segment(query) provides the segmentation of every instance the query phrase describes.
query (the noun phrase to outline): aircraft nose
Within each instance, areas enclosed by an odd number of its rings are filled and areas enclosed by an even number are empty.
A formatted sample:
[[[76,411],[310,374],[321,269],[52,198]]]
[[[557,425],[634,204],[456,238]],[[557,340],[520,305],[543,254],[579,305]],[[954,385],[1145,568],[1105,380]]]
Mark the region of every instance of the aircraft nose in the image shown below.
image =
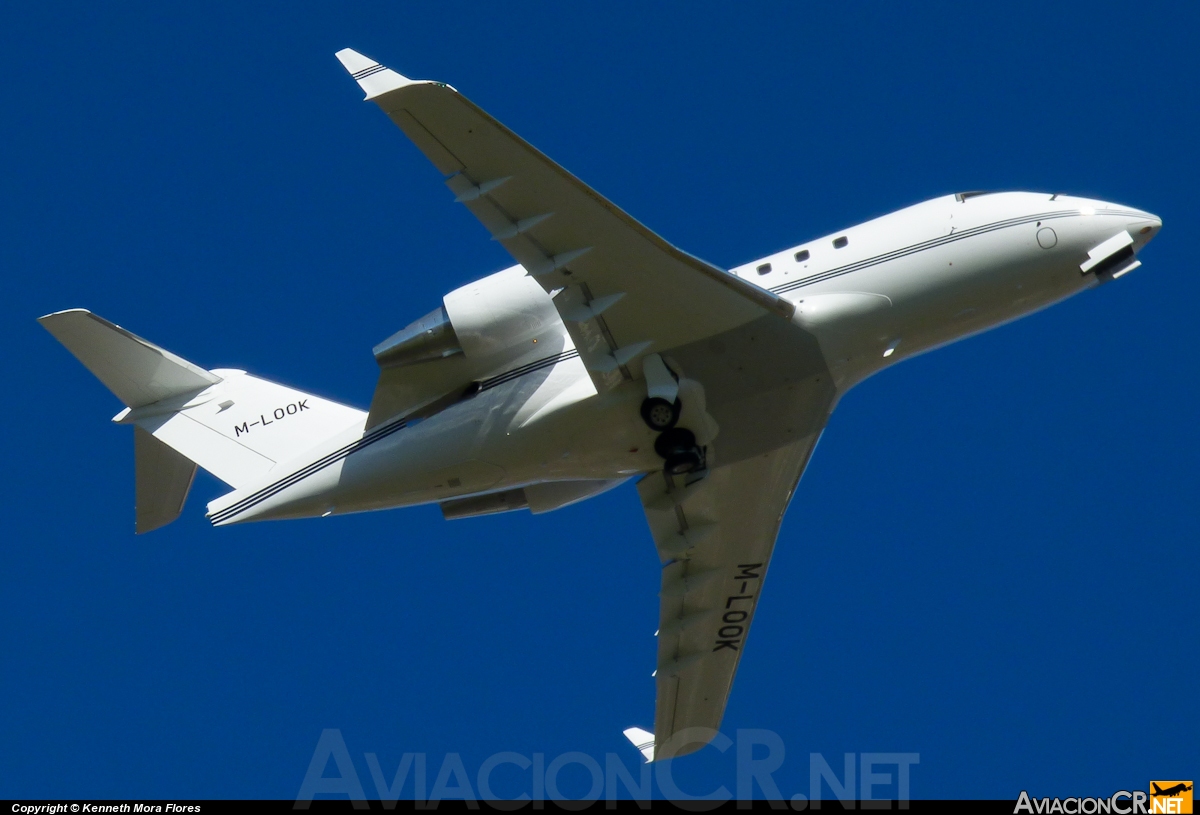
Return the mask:
[[[1134,257],[1158,232],[1162,224],[1161,219],[1149,212],[1102,202],[1095,202],[1082,205],[1079,213],[1087,219],[1102,212],[1107,216],[1097,223],[1097,235],[1107,235],[1107,238],[1088,250],[1088,259],[1080,265],[1080,269],[1085,275],[1092,272],[1094,281],[1105,282],[1116,279],[1139,267],[1142,262]],[[1123,227],[1114,233],[1110,232],[1118,223]]]
[[[1125,230],[1133,240],[1134,251],[1138,251],[1157,235],[1162,225],[1162,220],[1157,216],[1149,212],[1120,204],[1096,200],[1094,201],[1085,201],[1085,205],[1081,208],[1081,213],[1085,215],[1091,215],[1103,212],[1123,217]]]
[[[1136,245],[1139,249],[1156,236],[1161,228],[1162,224],[1161,218],[1148,212],[1137,210],[1132,210],[1136,214],[1128,222],[1126,228]]]

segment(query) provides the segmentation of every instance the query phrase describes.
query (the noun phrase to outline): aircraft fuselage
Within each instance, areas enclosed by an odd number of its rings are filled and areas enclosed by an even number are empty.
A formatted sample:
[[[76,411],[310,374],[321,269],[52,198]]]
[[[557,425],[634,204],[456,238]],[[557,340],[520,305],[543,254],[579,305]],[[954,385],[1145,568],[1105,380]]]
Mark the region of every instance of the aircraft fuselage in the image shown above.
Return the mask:
[[[1148,213],[1099,201],[1037,193],[998,193],[939,197],[736,267],[731,272],[797,304],[791,323],[772,313],[690,347],[659,349],[673,370],[710,389],[707,410],[720,429],[712,446],[716,461],[726,463],[771,450],[810,430],[805,424],[824,419],[801,408],[825,394],[836,399],[875,372],[920,353],[1031,313],[1130,270],[1133,254],[1156,234],[1161,221]],[[663,465],[654,448],[655,434],[638,415],[646,383],[634,380],[597,395],[564,327],[544,363],[523,366],[481,384],[478,392],[420,421],[397,421],[367,430],[357,426],[271,472],[264,481],[213,502],[209,515],[216,524],[266,519],[307,517],[456,500],[482,495],[480,506],[503,509],[504,492],[526,487],[531,508],[554,508]],[[820,364],[793,364],[770,353],[771,338],[802,331],[819,349]],[[1133,244],[1085,273],[1090,251],[1125,232]],[[789,421],[746,422],[756,412]]]

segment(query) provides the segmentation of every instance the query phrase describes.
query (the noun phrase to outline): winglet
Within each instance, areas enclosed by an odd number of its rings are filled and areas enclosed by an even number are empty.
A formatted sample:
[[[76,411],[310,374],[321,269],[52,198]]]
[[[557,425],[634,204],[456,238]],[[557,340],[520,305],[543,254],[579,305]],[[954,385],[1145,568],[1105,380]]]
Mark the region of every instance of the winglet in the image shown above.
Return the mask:
[[[655,745],[655,739],[654,734],[641,728],[635,727],[631,727],[624,730],[623,733],[628,740],[636,747],[643,756],[646,762],[652,762],[654,759]]]
[[[414,83],[414,81],[390,69],[351,49],[347,48],[336,53],[336,57],[366,93],[365,100],[370,100],[392,91]]]

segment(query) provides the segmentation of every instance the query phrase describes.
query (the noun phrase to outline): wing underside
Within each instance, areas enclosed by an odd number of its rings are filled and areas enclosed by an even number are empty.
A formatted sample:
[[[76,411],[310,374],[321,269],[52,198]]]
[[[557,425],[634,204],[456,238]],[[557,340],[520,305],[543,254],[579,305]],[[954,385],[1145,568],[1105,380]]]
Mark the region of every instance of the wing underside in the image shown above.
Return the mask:
[[[675,248],[520,138],[452,88],[442,83],[410,80],[347,48],[337,55],[367,94],[447,178],[446,185],[526,271],[550,293],[595,384],[601,392],[641,375],[641,356],[710,337],[771,312],[790,318],[795,308],[784,299]]]
[[[656,679],[655,760],[691,753],[710,741],[718,728],[759,600],[782,517],[819,436],[818,431],[778,449],[714,469],[706,477],[691,484],[657,473],[645,477],[637,486],[663,566],[662,572]]]

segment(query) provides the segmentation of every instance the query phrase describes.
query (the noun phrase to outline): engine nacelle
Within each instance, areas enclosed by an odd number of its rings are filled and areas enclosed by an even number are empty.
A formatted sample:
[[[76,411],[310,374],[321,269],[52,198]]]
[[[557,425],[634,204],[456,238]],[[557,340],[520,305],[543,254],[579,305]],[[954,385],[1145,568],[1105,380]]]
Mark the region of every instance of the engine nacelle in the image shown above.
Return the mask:
[[[549,295],[521,266],[515,266],[464,286],[445,295],[443,303],[463,352],[470,358],[487,356],[530,341],[556,328],[560,323],[559,315]]]
[[[445,295],[442,306],[409,325],[374,348],[375,359],[382,368],[390,368],[432,361],[461,354],[473,359],[489,356],[530,341],[552,330],[559,322],[559,316],[550,297],[522,267],[515,266],[466,285]]]
[[[439,307],[374,347],[373,352],[376,360],[381,368],[395,367],[436,360],[462,353],[462,349],[446,309]]]

